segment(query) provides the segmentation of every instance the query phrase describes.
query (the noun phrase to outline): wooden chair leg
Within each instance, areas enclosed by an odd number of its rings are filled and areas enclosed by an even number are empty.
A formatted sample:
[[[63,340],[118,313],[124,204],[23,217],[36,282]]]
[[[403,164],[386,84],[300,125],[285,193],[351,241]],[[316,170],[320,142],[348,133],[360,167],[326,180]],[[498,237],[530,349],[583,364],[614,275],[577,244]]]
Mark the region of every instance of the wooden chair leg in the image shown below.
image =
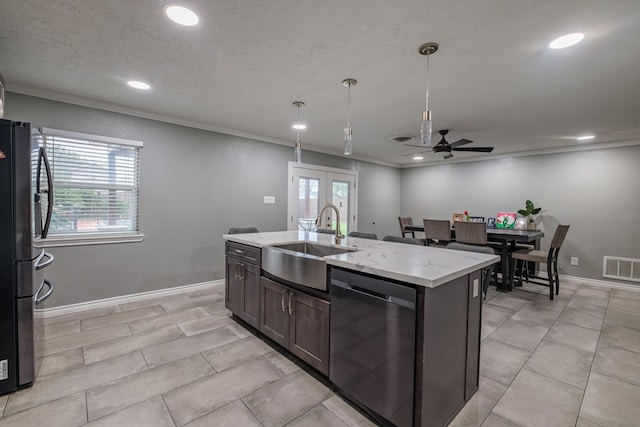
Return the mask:
[[[489,283],[493,274],[494,268],[494,264],[492,264],[485,272],[485,276],[483,280],[482,289],[482,291],[484,295],[484,300],[486,300],[486,298],[488,290]]]
[[[558,260],[556,260],[553,264],[553,269],[556,280],[556,295],[560,295],[560,276],[558,273]]]
[[[554,282],[555,280],[553,274],[553,263],[547,263],[547,271],[548,279],[550,290],[550,300],[554,300]]]

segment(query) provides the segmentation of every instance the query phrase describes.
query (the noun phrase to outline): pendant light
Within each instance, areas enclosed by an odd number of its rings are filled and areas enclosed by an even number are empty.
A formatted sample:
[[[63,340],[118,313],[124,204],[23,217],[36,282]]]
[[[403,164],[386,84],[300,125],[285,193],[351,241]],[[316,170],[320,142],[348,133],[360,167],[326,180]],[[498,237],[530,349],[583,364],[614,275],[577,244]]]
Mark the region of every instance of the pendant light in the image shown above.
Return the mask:
[[[350,90],[351,86],[355,86],[358,82],[354,79],[346,79],[342,81],[342,84],[348,88],[348,97],[347,122],[347,126],[344,130],[344,155],[352,155],[352,129],[350,125]]]
[[[429,109],[429,56],[437,51],[439,47],[437,43],[430,42],[424,44],[419,47],[419,54],[427,56],[427,69],[426,100],[426,107],[422,117],[421,130],[421,135],[420,146],[429,147],[432,145],[432,127],[431,112]]]
[[[294,150],[295,162],[299,164],[301,163],[301,153],[302,151],[300,137],[300,130],[304,128],[300,120],[300,108],[306,104],[301,101],[296,101],[291,104],[297,108],[297,121],[293,126],[296,131],[296,141],[294,146]]]

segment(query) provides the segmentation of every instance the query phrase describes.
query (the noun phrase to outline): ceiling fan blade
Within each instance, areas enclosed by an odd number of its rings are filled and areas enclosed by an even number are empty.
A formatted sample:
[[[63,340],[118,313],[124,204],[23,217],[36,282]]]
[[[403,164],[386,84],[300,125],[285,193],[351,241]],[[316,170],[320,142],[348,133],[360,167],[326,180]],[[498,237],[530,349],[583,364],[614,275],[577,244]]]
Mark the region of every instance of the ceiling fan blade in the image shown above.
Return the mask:
[[[452,148],[452,150],[456,151],[477,152],[489,153],[493,151],[494,147],[464,147],[460,148]]]
[[[455,157],[453,155],[453,154],[450,153],[448,154],[444,157],[442,158],[446,160],[447,159]]]
[[[468,140],[464,138],[449,144],[450,147],[456,147],[468,144],[474,142],[470,140]]]

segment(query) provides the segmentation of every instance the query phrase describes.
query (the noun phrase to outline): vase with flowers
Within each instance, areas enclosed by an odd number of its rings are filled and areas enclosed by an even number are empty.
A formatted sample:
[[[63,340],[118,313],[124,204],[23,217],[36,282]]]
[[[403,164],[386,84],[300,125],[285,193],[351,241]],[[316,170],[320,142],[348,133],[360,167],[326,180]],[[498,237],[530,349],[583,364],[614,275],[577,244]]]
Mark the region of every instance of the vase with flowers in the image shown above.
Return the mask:
[[[467,210],[465,210],[464,213],[464,220],[468,222],[470,220],[469,218],[469,214]]]
[[[538,214],[542,211],[542,208],[534,206],[534,203],[530,200],[526,200],[525,204],[525,208],[518,210],[519,214],[527,218],[527,230],[536,230],[536,224],[534,216]]]

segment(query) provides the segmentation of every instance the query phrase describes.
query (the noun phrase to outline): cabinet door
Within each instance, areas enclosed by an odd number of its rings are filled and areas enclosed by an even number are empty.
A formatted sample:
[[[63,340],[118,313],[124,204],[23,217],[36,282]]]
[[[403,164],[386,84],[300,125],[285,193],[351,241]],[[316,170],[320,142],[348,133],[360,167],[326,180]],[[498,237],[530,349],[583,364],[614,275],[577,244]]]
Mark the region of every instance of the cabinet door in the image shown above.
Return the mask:
[[[260,286],[260,269],[258,266],[251,264],[245,264],[242,270],[242,282],[243,294],[241,318],[255,328],[259,328],[259,308]]]
[[[240,270],[242,262],[231,257],[227,257],[226,262],[226,272],[225,295],[225,307],[236,315],[240,315],[242,313],[243,299],[243,286],[239,278]]]
[[[271,280],[261,277],[260,281],[261,305],[259,330],[279,344],[286,348],[289,346],[289,321],[290,323],[288,308],[288,292],[286,288]]]
[[[291,295],[291,310],[290,343],[289,347],[291,352],[324,374],[328,376],[329,366],[329,322],[330,304],[326,301],[304,294],[290,291]]]

